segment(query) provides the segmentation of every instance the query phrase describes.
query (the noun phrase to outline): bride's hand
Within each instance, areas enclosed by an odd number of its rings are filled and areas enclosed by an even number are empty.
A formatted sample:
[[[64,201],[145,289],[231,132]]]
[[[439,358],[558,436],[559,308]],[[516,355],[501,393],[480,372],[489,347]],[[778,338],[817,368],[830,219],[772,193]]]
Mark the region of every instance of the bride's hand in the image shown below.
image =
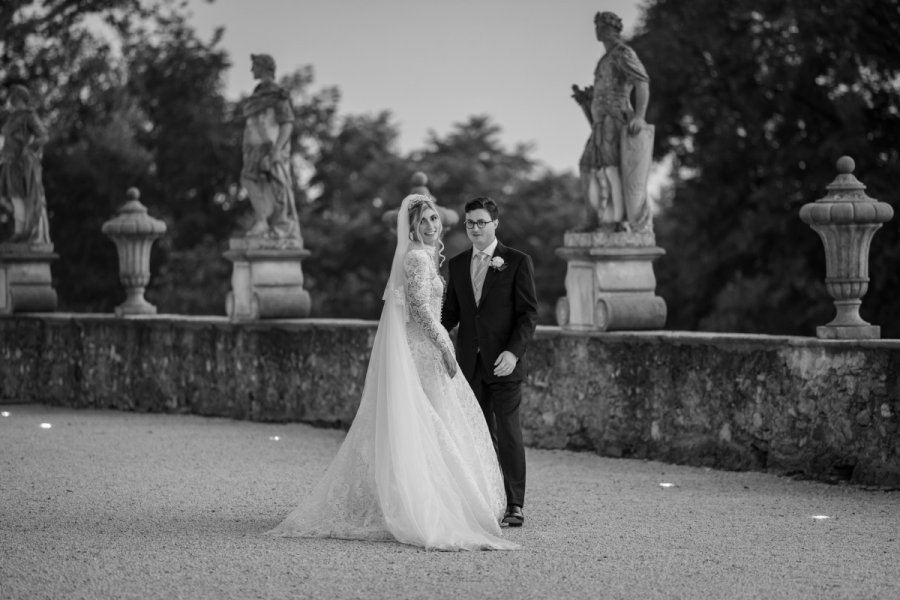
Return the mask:
[[[444,355],[443,359],[449,375],[452,379],[456,375],[458,368],[458,366],[454,356],[450,355]]]

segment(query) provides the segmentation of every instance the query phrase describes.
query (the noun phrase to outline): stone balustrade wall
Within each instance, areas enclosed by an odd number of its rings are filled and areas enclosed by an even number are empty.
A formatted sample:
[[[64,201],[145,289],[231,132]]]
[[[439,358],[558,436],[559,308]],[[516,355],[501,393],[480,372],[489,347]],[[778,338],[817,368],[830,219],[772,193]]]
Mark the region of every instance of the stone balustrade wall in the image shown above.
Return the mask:
[[[659,332],[576,335],[543,326],[528,352],[530,375],[525,388],[522,416],[526,443],[533,447],[593,451],[606,456],[643,458],[721,468],[764,470],[834,481],[843,480],[890,487],[900,485],[900,341],[827,341],[810,338]],[[346,428],[353,418],[362,388],[375,329],[373,321],[305,320],[234,324],[225,319],[165,316],[121,320],[106,315],[53,315],[0,317],[0,402],[38,402],[62,406],[184,413],[270,421],[295,421]]]

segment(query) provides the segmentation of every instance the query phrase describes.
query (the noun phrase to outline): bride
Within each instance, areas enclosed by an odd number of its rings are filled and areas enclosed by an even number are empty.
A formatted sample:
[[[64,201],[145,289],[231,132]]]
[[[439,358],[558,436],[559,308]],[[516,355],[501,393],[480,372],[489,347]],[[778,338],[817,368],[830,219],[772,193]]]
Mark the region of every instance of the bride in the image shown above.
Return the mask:
[[[372,540],[391,540],[438,550],[514,549],[519,546],[502,539],[499,525],[506,503],[502,477],[487,426],[474,394],[459,370],[448,334],[439,321],[444,284],[437,270],[442,259],[441,221],[430,198],[412,194],[403,200],[397,218],[397,243],[359,408],[340,450],[313,492],[269,534],[286,537],[325,537]]]

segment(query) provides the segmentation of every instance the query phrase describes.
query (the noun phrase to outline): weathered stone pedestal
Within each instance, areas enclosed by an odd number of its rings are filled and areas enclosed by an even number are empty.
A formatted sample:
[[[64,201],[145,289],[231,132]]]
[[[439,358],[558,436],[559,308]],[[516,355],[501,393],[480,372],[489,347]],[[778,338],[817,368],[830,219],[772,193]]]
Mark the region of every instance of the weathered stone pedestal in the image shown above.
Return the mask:
[[[665,301],[655,294],[656,282],[652,262],[666,252],[655,245],[655,236],[651,233],[634,233],[597,231],[586,233],[567,232],[564,237],[564,247],[555,250],[568,264],[565,283],[567,296],[559,299],[556,309],[557,322],[564,329],[578,331],[643,330],[660,329],[665,325],[667,310]]]
[[[232,238],[229,242],[229,249],[224,256],[233,262],[232,287],[226,298],[226,312],[233,321],[284,318],[301,318],[309,316],[311,304],[310,294],[303,288],[302,260],[310,255],[299,240],[278,240],[259,238]]]
[[[6,314],[32,312],[54,312],[57,307],[57,295],[52,285],[50,263],[59,257],[53,251],[53,244],[4,243],[0,245],[0,314]]]

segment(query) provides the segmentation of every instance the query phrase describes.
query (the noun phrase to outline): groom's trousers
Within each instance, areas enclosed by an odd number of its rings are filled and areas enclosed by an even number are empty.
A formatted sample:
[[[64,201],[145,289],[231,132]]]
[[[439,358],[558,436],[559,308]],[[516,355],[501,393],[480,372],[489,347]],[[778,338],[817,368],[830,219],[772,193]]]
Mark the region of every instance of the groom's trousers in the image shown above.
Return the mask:
[[[520,422],[519,410],[522,396],[521,381],[509,381],[493,382],[485,381],[481,358],[478,357],[474,374],[470,383],[484,414],[498,457],[503,476],[508,505],[524,506],[526,471],[525,453]]]

